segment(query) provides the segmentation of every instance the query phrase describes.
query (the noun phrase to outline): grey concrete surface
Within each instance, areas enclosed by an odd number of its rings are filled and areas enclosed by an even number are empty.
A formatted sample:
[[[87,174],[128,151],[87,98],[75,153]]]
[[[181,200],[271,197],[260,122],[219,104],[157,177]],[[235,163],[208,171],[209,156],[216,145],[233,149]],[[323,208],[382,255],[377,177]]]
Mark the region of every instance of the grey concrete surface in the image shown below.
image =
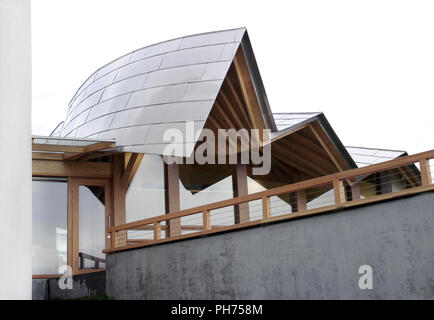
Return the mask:
[[[434,192],[423,194],[312,217],[205,237],[110,254],[107,258],[107,296],[117,299],[434,299]],[[363,265],[371,265],[373,272],[373,289],[359,289],[359,267]]]
[[[98,272],[74,276],[73,277],[73,288],[61,290],[58,284],[59,279],[32,279],[32,300],[41,300],[64,299],[74,299],[97,295],[105,295],[106,280],[106,276],[104,271]]]

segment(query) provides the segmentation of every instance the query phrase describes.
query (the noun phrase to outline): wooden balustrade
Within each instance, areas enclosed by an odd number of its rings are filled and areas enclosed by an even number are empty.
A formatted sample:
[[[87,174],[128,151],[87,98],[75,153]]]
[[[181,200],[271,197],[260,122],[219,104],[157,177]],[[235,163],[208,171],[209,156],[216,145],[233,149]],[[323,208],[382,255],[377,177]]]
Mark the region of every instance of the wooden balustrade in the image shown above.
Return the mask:
[[[108,229],[113,241],[111,247],[103,252],[112,252],[187,238],[219,232],[233,230],[271,222],[296,218],[354,206],[427,191],[434,189],[429,163],[429,159],[434,158],[434,150],[400,158],[361,168],[353,169],[276,188],[256,193],[250,194],[189,209],[115,226]],[[373,196],[361,199],[359,181],[356,177],[365,177],[369,175],[418,163],[420,167],[420,185],[412,185],[407,189]],[[254,200],[262,201],[262,219],[251,221],[246,221],[227,226],[211,226],[212,211],[227,207],[234,207],[243,204],[247,205]],[[161,237],[161,222],[175,219],[179,220],[183,217],[189,216],[202,213],[202,226],[191,227],[190,229],[197,232],[166,237]],[[307,209],[307,189],[329,186],[334,190],[334,203],[314,209]],[[273,217],[271,212],[270,197],[291,193],[295,193],[297,200],[297,211]],[[142,242],[117,245],[116,240],[118,233],[124,233],[128,230],[139,230],[140,228],[149,230],[153,228],[154,234],[153,238]],[[351,195],[347,195],[347,186]],[[185,227],[181,225],[181,231]]]

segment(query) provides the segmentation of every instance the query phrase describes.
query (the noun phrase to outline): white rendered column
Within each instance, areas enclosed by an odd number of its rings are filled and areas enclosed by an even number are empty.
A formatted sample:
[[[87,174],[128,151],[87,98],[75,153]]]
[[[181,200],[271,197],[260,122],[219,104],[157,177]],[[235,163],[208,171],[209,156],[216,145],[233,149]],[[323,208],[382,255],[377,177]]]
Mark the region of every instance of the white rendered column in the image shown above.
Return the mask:
[[[31,51],[30,28],[30,0],[0,0],[0,299],[31,299],[32,273],[32,220],[31,157]]]

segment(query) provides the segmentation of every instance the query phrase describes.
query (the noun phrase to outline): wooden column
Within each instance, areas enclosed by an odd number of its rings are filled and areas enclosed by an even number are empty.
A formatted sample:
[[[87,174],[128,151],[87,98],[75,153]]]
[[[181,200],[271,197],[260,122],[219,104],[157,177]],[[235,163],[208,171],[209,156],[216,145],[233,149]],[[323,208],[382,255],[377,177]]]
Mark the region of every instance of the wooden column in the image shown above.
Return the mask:
[[[392,192],[392,182],[391,171],[389,170],[387,171],[383,171],[376,174],[375,185],[376,190],[376,194],[379,195],[386,194]]]
[[[307,210],[306,194],[305,190],[300,190],[298,191],[297,192],[297,210],[300,212]]]
[[[338,205],[344,203],[346,200],[345,194],[345,190],[344,185],[342,180],[334,180],[333,183],[334,190],[335,204]]]
[[[420,166],[421,178],[422,186],[426,186],[431,184],[432,183],[432,179],[431,174],[429,161],[425,159],[424,159],[420,161]]]
[[[68,180],[68,192],[67,197],[68,201],[67,208],[67,263],[72,269],[73,273],[76,273],[79,269],[79,261],[78,257],[79,251],[78,245],[79,223],[78,217],[79,219],[78,205],[79,201],[78,186],[73,179],[69,177]]]
[[[125,190],[122,186],[122,177],[125,166],[125,162],[124,154],[113,155],[113,176],[112,180],[113,204],[113,217],[112,226],[115,226],[126,223],[126,209]],[[112,239],[112,244],[114,243],[117,247],[127,245],[127,231],[118,231]]]
[[[233,183],[233,193],[234,197],[244,196],[248,194],[247,179],[247,166],[244,164],[238,164],[234,166],[232,179]],[[244,223],[250,221],[249,212],[249,203],[242,203],[234,206],[234,216],[235,224]]]
[[[268,197],[264,197],[263,196],[262,201],[263,219],[267,219],[267,218],[271,217],[271,209],[270,198]]]
[[[360,200],[360,183],[356,183],[351,186],[351,200]]]
[[[179,179],[179,168],[178,164],[171,164],[169,165],[165,164],[165,183],[166,195],[165,199],[166,203],[166,214],[170,213],[180,211],[180,202]],[[172,237],[181,235],[181,218],[176,218],[166,222],[168,226],[166,230],[166,237]]]

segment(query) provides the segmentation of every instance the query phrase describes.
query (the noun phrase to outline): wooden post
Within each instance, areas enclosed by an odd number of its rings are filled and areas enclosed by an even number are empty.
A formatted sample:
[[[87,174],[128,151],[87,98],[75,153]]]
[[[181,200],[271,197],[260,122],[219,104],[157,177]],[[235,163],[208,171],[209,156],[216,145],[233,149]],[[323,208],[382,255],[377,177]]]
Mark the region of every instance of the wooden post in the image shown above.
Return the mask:
[[[431,174],[429,162],[427,159],[424,159],[420,160],[420,166],[421,178],[422,186],[426,186],[431,184],[432,183],[432,179]]]
[[[342,180],[334,180],[333,182],[335,201],[336,206],[345,202],[345,189]]]
[[[297,200],[297,193],[295,192],[290,192],[289,195],[289,200],[291,208],[292,213],[294,213],[298,211]]]
[[[262,200],[263,218],[264,219],[271,217],[271,209],[270,198],[268,197],[263,197]]]
[[[375,183],[376,193],[377,195],[386,194],[392,192],[392,181],[391,172],[392,171],[388,170],[386,171],[378,172],[376,175]]]
[[[204,210],[203,213],[203,229],[204,231],[208,231],[211,230],[211,221],[210,212],[208,210]]]
[[[121,182],[123,173],[125,167],[124,162],[124,154],[113,155],[113,175],[112,180],[113,188],[112,186],[113,198],[113,226],[121,225],[126,223],[126,209],[125,190],[122,186]],[[116,247],[123,246],[127,244],[127,230],[123,230],[113,233],[112,234],[112,243],[114,243]]]
[[[356,183],[351,186],[351,197],[352,201],[356,200],[360,200],[360,183]]]
[[[307,210],[306,195],[306,194],[305,190],[300,190],[298,191],[297,192],[297,206],[298,212],[304,211]]]
[[[161,223],[159,222],[154,222],[154,240],[157,240],[161,238]]]
[[[175,212],[180,211],[180,202],[179,179],[179,169],[178,164],[174,163],[169,165],[165,164],[165,183],[166,195],[165,199],[166,203],[166,214]],[[166,237],[172,237],[181,235],[181,218],[176,218],[166,222],[168,226],[166,230]]]
[[[234,197],[244,196],[248,194],[247,179],[247,166],[244,164],[238,164],[234,166],[232,179],[233,183],[233,193]],[[249,203],[242,203],[234,206],[234,218],[235,224],[244,223],[250,221],[249,212]]]
[[[79,242],[78,238],[79,234],[79,206],[78,208],[79,200],[79,194],[78,190],[79,186],[73,179],[69,177],[68,180],[68,192],[67,199],[68,197],[67,216],[67,263],[72,269],[73,273],[76,273],[80,269],[79,260]]]

